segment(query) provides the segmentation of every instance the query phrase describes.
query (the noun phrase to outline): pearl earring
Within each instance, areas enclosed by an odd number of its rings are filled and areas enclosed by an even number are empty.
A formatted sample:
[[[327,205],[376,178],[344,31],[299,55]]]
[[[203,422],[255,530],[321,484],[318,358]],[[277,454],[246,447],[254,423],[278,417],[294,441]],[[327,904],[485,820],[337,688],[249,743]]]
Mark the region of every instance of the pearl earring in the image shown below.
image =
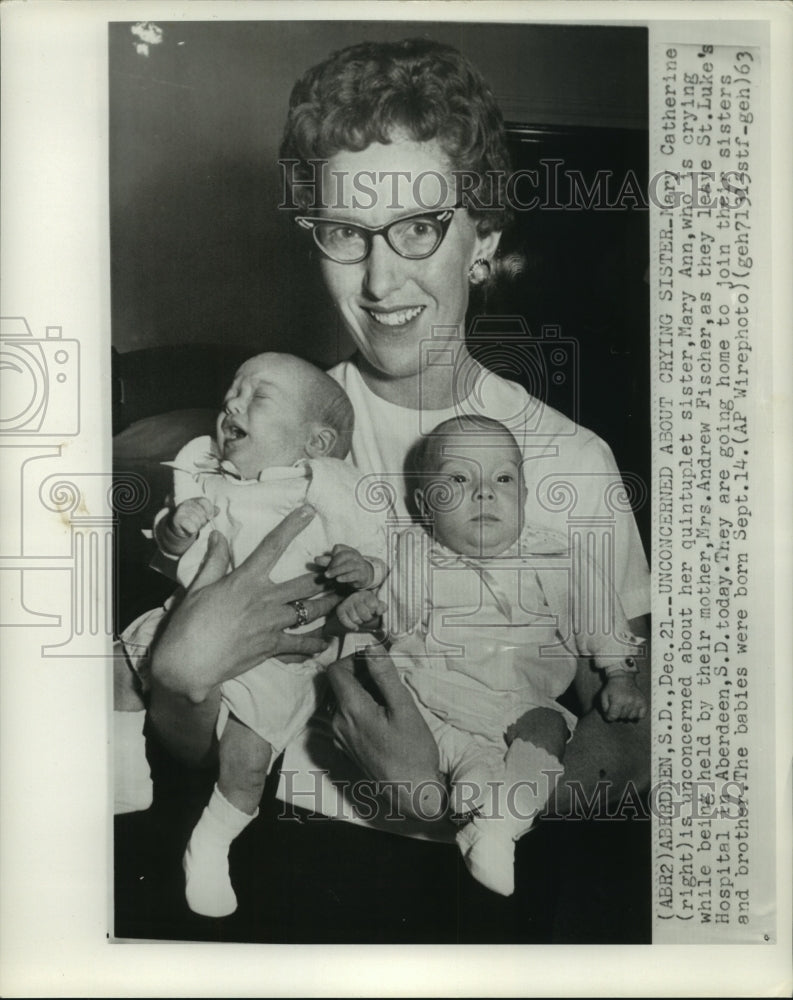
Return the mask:
[[[478,286],[483,284],[489,279],[491,272],[491,263],[485,258],[478,258],[471,265],[468,272],[468,277],[469,283],[473,286]]]

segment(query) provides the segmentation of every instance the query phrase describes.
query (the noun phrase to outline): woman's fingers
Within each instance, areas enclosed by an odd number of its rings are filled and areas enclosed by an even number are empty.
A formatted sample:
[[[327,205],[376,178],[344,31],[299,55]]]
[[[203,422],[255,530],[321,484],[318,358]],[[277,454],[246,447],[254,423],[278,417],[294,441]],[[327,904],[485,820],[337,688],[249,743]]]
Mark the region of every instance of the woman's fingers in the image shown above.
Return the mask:
[[[398,710],[408,702],[412,706],[412,700],[410,695],[402,682],[399,674],[390,656],[384,652],[374,653],[375,647],[369,646],[364,650],[367,666],[369,673],[382,695],[387,709],[391,712]]]
[[[302,602],[305,608],[306,614],[306,623],[313,622],[326,615],[336,607],[340,602],[343,599],[341,595],[334,592],[330,592],[321,595],[312,599]],[[290,610],[294,610],[294,601],[290,606]],[[292,627],[288,625],[285,627]]]
[[[324,651],[330,643],[319,635],[307,634],[290,634],[284,633],[278,641],[275,651],[276,655],[298,654],[308,656],[314,656]]]
[[[200,568],[189,588],[189,593],[197,592],[208,585],[216,582],[225,576],[229,562],[229,550],[226,538],[219,532],[213,530],[208,540],[208,546],[206,555]]]
[[[282,602],[272,613],[271,621],[273,628],[278,630],[294,628],[301,621],[295,606],[299,599],[305,609],[305,617],[301,624],[308,624],[328,614],[343,599],[341,595],[333,592],[323,594],[312,599],[308,599],[305,588],[298,592],[307,598],[304,602],[297,597],[289,601],[283,600],[284,594],[276,590],[278,600]],[[272,590],[268,598],[268,605],[271,605],[274,594]],[[283,586],[294,583],[294,581],[287,581]]]
[[[355,677],[352,659],[348,657],[330,665],[327,670],[327,675],[340,709],[347,711],[355,715],[360,715],[365,712],[370,712],[377,706],[374,700]]]
[[[315,573],[305,573],[300,576],[276,585],[277,594],[285,603],[300,599],[305,600],[326,591],[326,585]]]
[[[314,508],[306,504],[292,512],[264,538],[243,563],[235,572],[240,579],[253,584],[268,579],[270,571],[289,545],[305,528],[317,513]]]

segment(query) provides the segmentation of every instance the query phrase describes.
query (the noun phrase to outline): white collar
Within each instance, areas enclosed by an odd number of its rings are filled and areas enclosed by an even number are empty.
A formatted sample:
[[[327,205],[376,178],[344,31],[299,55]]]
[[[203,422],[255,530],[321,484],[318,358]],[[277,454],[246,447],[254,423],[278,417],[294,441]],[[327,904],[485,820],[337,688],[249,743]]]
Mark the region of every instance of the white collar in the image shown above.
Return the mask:
[[[247,485],[259,483],[269,483],[297,479],[306,479],[311,478],[311,471],[307,460],[303,459],[291,466],[276,466],[263,469],[255,479],[246,479],[241,477],[232,462],[228,460],[224,460],[219,463],[218,469],[222,474],[234,479],[240,485]]]
[[[431,553],[436,553],[443,558],[448,559],[458,558],[475,562],[480,562],[490,559],[501,559],[519,557],[524,557],[537,554],[565,554],[568,550],[568,545],[566,539],[556,532],[531,524],[525,524],[520,536],[502,552],[486,556],[462,555],[432,538]]]

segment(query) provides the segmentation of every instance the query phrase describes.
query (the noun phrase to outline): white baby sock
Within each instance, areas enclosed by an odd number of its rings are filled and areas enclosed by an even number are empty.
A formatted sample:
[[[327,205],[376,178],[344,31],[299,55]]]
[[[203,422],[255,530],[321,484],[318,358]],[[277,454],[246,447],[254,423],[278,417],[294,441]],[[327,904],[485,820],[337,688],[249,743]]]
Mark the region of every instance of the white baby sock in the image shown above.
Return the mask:
[[[209,802],[193,831],[183,859],[183,865],[186,876],[186,899],[191,911],[205,916],[222,917],[232,914],[237,908],[237,900],[230,881],[228,858],[231,843],[258,814],[259,809],[252,816],[242,812],[226,800],[216,784]]]
[[[119,814],[148,809],[153,800],[153,787],[145,750],[145,740],[143,731],[146,715],[145,710],[139,711],[114,711],[112,737],[114,772],[114,813]]]
[[[499,786],[493,807],[480,816],[476,816],[457,833],[456,840],[467,868],[474,878],[493,891],[506,896],[514,893],[514,868],[515,842],[529,830],[547,802],[556,773],[562,771],[562,766],[558,759],[543,749],[522,740],[514,740],[505,757],[503,782]]]
[[[514,840],[501,820],[475,817],[462,827],[455,837],[466,867],[473,877],[487,888],[504,896],[510,896],[514,891],[514,865],[515,845]]]

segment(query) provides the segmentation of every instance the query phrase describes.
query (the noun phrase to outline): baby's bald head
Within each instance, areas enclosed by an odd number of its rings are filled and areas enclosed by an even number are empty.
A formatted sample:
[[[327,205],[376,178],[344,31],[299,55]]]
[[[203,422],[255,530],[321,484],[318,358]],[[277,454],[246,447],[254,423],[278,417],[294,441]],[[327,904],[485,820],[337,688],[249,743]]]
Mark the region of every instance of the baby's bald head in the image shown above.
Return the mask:
[[[421,443],[414,455],[408,479],[416,508],[427,522],[435,539],[450,550],[464,555],[489,556],[507,551],[518,539],[522,530],[527,492],[523,479],[521,451],[512,433],[499,421],[471,415],[453,418],[438,425]]]
[[[352,406],[344,390],[329,376],[308,362],[288,354],[266,353],[251,358],[242,365],[226,395],[217,426],[217,442],[223,458],[233,463],[243,479],[256,479],[265,469],[293,465],[301,460],[325,457],[344,459],[351,447],[354,418]]]
[[[354,424],[354,412],[347,394],[336,381],[312,363],[290,354],[273,352],[266,352],[248,359],[239,370],[238,375],[263,375],[271,382],[276,383],[294,395],[294,399],[298,402],[307,421],[329,427],[335,432],[335,444],[324,456],[344,459],[350,451]]]
[[[454,450],[460,448],[476,449],[494,447],[513,458],[516,465],[521,466],[522,454],[516,439],[505,425],[493,419],[475,415],[463,415],[446,420],[435,427],[431,433],[424,438],[416,450],[413,461],[413,467],[417,473],[432,473],[437,472],[444,457]]]

